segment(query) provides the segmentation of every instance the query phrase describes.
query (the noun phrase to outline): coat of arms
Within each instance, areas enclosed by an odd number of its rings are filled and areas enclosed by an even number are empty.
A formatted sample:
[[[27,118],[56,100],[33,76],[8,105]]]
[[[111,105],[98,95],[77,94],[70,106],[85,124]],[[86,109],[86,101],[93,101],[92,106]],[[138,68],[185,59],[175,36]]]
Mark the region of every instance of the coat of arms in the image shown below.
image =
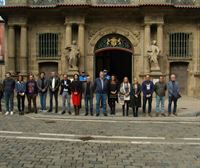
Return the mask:
[[[112,45],[110,46],[114,47],[118,45],[121,45],[121,39],[119,38],[117,39],[116,37],[113,37],[109,39],[108,37],[107,41],[107,45]]]

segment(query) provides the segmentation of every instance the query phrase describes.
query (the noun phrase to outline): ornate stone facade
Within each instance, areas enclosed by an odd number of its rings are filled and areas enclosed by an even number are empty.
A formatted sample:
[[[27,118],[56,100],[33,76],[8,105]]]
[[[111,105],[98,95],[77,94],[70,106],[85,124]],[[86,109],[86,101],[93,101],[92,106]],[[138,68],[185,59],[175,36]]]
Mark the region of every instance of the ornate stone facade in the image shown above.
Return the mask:
[[[0,10],[6,22],[6,42],[7,46],[6,53],[5,69],[2,73],[2,77],[4,71],[10,71],[14,74],[18,72],[25,74],[30,73],[37,74],[41,71],[49,72],[54,70],[61,74],[69,72],[69,66],[66,62],[65,46],[70,46],[73,40],[76,40],[80,51],[79,71],[84,71],[95,78],[97,73],[97,65],[101,68],[108,68],[113,74],[115,62],[115,53],[118,63],[122,58],[122,64],[132,65],[116,71],[126,71],[131,79],[138,77],[141,83],[145,74],[150,74],[153,79],[157,79],[159,74],[154,74],[150,68],[147,51],[152,40],[156,40],[160,53],[158,60],[160,71],[167,79],[170,73],[176,71],[178,76],[181,68],[185,68],[186,74],[185,79],[180,78],[180,83],[187,81],[187,86],[182,85],[185,94],[199,96],[200,90],[200,42],[200,24],[199,20],[200,14],[197,1],[193,1],[193,9],[188,8],[178,7],[178,1],[169,1],[151,1],[154,5],[148,5],[150,1],[138,1],[133,0],[121,1],[109,1],[87,0],[83,1],[59,0],[49,0],[45,1],[35,0],[25,0],[17,2],[9,0],[6,8],[2,7]],[[192,54],[189,58],[181,56],[177,57],[170,56],[170,34],[179,32],[193,35],[188,42],[179,42],[185,44],[192,43]],[[52,38],[50,45],[54,44],[60,50],[55,49],[49,50],[58,54],[54,57],[48,56],[43,58],[39,48],[45,43],[47,50],[49,44],[44,41],[51,38],[39,39],[39,34],[58,34],[57,42]],[[104,43],[101,47],[97,47],[97,43],[105,37]],[[123,42],[130,42],[131,45],[127,47]],[[132,63],[123,61],[126,57]],[[183,46],[183,52],[186,52],[187,48]],[[97,57],[100,58],[100,63],[97,63]],[[105,55],[111,58],[107,61]],[[186,5],[189,1],[184,1]],[[176,48],[171,49],[176,52]],[[120,54],[116,54],[118,50]],[[16,7],[20,4],[21,7]],[[7,7],[12,5],[12,8]],[[120,64],[115,66],[120,67]],[[164,6],[159,4],[165,4]]]

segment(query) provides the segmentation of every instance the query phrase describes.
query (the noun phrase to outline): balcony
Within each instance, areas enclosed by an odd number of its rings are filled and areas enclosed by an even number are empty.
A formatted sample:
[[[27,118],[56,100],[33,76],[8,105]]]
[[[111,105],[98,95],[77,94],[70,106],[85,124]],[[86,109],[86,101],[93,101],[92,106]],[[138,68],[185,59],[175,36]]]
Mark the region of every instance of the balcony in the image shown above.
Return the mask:
[[[12,6],[12,5],[16,6],[20,5],[39,6],[48,6],[65,5],[63,4],[69,5],[73,4],[74,5],[88,5],[92,6],[107,5],[130,5],[144,5],[148,4],[152,5],[156,4],[171,5],[178,5],[195,6],[200,6],[200,0],[7,0],[6,3],[7,6]]]

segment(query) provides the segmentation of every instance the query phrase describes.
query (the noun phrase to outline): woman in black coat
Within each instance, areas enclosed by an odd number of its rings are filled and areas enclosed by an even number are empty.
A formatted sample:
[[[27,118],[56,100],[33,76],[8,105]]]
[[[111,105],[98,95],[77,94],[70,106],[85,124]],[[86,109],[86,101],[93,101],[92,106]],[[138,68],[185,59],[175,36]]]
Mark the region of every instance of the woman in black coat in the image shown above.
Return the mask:
[[[133,115],[134,117],[138,117],[138,110],[141,106],[141,86],[138,81],[137,78],[134,78],[134,82],[132,86],[131,93],[131,105],[133,109]]]

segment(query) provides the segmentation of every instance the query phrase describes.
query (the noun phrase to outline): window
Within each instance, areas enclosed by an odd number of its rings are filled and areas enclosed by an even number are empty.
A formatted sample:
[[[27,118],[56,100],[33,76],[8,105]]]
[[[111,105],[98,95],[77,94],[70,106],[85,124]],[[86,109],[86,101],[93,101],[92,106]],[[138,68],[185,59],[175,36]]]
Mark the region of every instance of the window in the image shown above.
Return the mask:
[[[187,57],[187,58],[192,56],[192,33],[186,33],[180,32],[178,33],[171,33],[169,36],[169,49],[170,47],[169,51],[170,57],[179,57],[184,58],[182,57]]]
[[[59,41],[60,41],[59,37],[59,33],[40,33],[38,39],[39,37],[39,57],[58,57],[60,54],[59,47],[60,49]]]

